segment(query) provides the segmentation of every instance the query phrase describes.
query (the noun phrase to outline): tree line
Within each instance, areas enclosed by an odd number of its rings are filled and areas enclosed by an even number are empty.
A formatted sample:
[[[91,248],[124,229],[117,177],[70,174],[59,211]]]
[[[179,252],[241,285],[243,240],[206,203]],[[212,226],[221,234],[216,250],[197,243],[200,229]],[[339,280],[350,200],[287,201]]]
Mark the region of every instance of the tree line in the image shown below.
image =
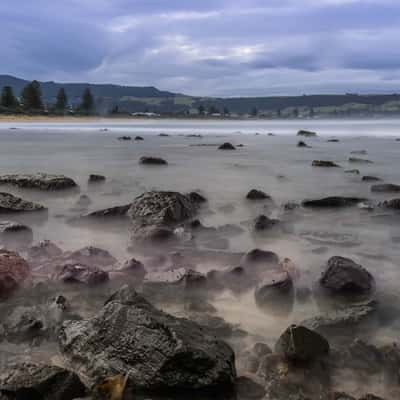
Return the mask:
[[[57,94],[55,104],[45,105],[42,98],[42,93],[39,81],[34,80],[26,85],[23,89],[19,97],[15,96],[12,86],[4,86],[1,95],[0,104],[2,111],[9,112],[44,113],[45,112],[63,115],[70,111],[78,114],[89,115],[95,113],[95,104],[93,96],[89,88],[86,88],[82,94],[80,104],[74,109],[70,106],[67,95],[64,88],[60,88]]]

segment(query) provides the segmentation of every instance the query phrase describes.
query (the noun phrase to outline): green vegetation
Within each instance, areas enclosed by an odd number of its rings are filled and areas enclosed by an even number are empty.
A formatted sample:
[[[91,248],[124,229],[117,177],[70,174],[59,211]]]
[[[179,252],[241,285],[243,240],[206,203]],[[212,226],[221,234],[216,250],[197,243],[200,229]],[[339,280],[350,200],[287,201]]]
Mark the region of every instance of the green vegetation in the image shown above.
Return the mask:
[[[21,94],[21,104],[24,110],[29,111],[33,111],[35,112],[42,111],[44,108],[42,100],[42,94],[39,82],[35,80],[25,86]]]
[[[63,114],[66,112],[68,104],[68,99],[65,91],[64,88],[60,88],[60,89],[57,95],[55,107],[55,111],[58,113],[62,113]]]
[[[19,105],[18,99],[14,96],[13,90],[11,86],[5,86],[2,91],[1,100],[1,106],[10,109],[15,109],[20,106]]]

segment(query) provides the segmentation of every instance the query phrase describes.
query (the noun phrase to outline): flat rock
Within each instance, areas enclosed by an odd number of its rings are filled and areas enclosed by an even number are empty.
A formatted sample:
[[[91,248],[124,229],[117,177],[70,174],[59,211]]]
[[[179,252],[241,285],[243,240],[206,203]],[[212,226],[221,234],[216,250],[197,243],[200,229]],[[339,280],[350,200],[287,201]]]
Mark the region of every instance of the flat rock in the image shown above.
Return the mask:
[[[95,174],[90,174],[88,180],[89,183],[97,183],[104,182],[106,179],[107,178],[103,175]]]
[[[42,173],[35,174],[14,174],[4,175],[0,176],[0,184],[10,184],[17,187],[27,189],[35,189],[49,191],[54,191],[73,188],[77,187],[76,182],[72,179],[63,175],[58,175]]]
[[[140,158],[139,163],[143,165],[167,165],[168,163],[167,161],[162,158],[156,157],[144,156]]]
[[[373,176],[369,176],[367,175],[362,177],[362,181],[380,181],[383,179]]]
[[[320,160],[313,160],[312,162],[312,166],[315,167],[340,167],[340,166],[332,161]]]
[[[381,184],[376,184],[371,186],[371,192],[385,193],[396,192],[400,192],[400,185],[392,184],[388,183],[386,183]]]
[[[312,131],[304,130],[300,130],[297,132],[297,136],[312,137],[316,137],[317,135],[317,133]]]
[[[80,372],[88,386],[103,378],[129,372],[127,391],[131,386],[136,389],[154,392],[164,392],[168,390],[184,393],[207,389],[232,389],[236,376],[233,352],[229,346],[208,334],[206,329],[189,320],[174,317],[155,308],[131,288],[125,286],[112,296],[98,314],[88,320],[64,322],[59,339],[61,351],[71,367]]]
[[[94,220],[100,220],[116,218],[123,218],[127,217],[127,215],[128,211],[131,206],[131,204],[126,204],[128,205],[123,205],[119,206],[111,207],[99,210],[84,214],[79,217],[79,220],[91,219]]]
[[[354,163],[367,164],[371,164],[374,163],[370,160],[361,158],[354,157],[350,157],[348,160],[349,163]]]
[[[323,198],[311,200],[304,200],[302,203],[303,207],[327,208],[336,208],[352,206],[356,205],[361,202],[366,200],[362,198],[353,197],[333,196]]]
[[[47,209],[43,205],[31,202],[18,197],[8,193],[0,192],[0,213],[10,213],[29,212],[46,211]]]

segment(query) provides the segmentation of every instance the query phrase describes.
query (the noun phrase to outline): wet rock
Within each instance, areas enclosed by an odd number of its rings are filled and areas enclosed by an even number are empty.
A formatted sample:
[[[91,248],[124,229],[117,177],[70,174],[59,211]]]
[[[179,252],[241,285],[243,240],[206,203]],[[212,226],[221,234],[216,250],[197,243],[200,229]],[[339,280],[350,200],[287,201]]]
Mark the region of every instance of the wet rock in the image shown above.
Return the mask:
[[[220,150],[235,150],[236,148],[231,143],[227,142],[225,143],[224,143],[217,148]]]
[[[71,264],[66,264],[60,267],[55,275],[54,279],[64,283],[77,283],[92,286],[98,285],[107,282],[109,279],[109,274],[97,267],[92,265],[84,265],[76,263]]]
[[[132,259],[126,261],[117,271],[122,272],[128,274],[133,277],[136,282],[142,282],[147,272],[142,262],[139,261],[134,258],[130,258]]]
[[[251,268],[252,266],[263,265],[278,265],[279,261],[279,258],[277,254],[271,251],[267,251],[255,248],[251,250],[244,255],[239,263],[246,268]]]
[[[139,163],[139,164],[146,165],[167,165],[168,163],[167,161],[162,158],[158,157],[156,157],[144,156],[140,158]]]
[[[162,137],[169,137],[170,135],[165,133],[161,133],[157,136]]]
[[[307,145],[304,141],[300,141],[297,143],[297,147],[307,148],[311,148],[311,146]]]
[[[0,376],[0,393],[5,399],[12,400],[71,400],[86,395],[86,390],[79,378],[74,372],[52,365],[48,365],[31,363],[26,363],[17,364],[11,365],[7,368],[7,372],[3,372]]]
[[[119,139],[117,140],[124,141],[130,141],[132,140],[131,136],[121,136],[117,138]]]
[[[333,196],[323,198],[311,200],[304,200],[302,203],[303,207],[327,208],[335,208],[353,206],[366,200],[362,198],[353,197]]]
[[[316,137],[317,135],[317,133],[312,131],[304,130],[300,130],[297,132],[297,136],[312,137]]]
[[[0,221],[0,241],[6,248],[16,249],[28,246],[32,242],[33,238],[33,233],[31,228],[23,224],[17,222],[11,221]]]
[[[333,295],[354,296],[371,294],[375,288],[375,282],[373,277],[365,268],[348,258],[338,256],[334,256],[328,260],[326,269],[323,273],[319,281],[321,286]]]
[[[263,386],[246,376],[241,376],[236,379],[235,386],[235,391],[239,399],[244,399],[255,400],[263,398],[266,392]]]
[[[382,202],[381,204],[380,202],[380,206],[392,209],[399,210],[400,210],[400,198],[395,198],[397,199],[394,199]]]
[[[10,213],[29,212],[46,211],[47,209],[43,205],[31,202],[18,197],[8,193],[0,192],[0,213]]]
[[[191,192],[186,196],[188,196],[192,203],[197,204],[202,204],[207,202],[207,199],[202,195],[197,192]]]
[[[29,189],[36,189],[41,190],[52,191],[75,188],[77,185],[74,180],[70,178],[63,175],[57,175],[41,173],[35,174],[18,174],[4,175],[0,176],[0,184],[9,184],[20,188]]]
[[[338,139],[328,139],[327,142],[330,143],[337,143],[341,141]]]
[[[106,179],[106,177],[102,175],[94,174],[90,174],[88,179],[88,183],[97,183],[104,182]]]
[[[26,261],[16,253],[10,251],[4,250],[0,250],[0,299],[3,299],[11,295],[14,291],[28,283],[30,281],[31,275],[30,267]]]
[[[312,166],[315,167],[340,167],[340,166],[332,161],[320,160],[313,160],[312,162]]]
[[[373,162],[371,160],[359,158],[354,157],[350,157],[348,160],[349,163],[355,163],[368,164],[372,164]]]
[[[191,313],[203,313],[212,314],[217,312],[217,310],[212,304],[201,298],[197,298],[195,299],[189,299],[185,304],[185,310]]]
[[[258,200],[271,199],[269,198],[271,197],[261,190],[255,189],[253,189],[249,191],[246,196],[246,199],[251,200]]]
[[[371,186],[371,192],[385,193],[396,192],[400,192],[400,185],[392,184],[388,183],[386,184],[376,184]]]
[[[87,195],[80,195],[79,199],[77,200],[76,205],[77,207],[81,207],[83,208],[88,207],[91,203],[92,202],[89,196]]]
[[[271,219],[264,215],[261,215],[257,217],[255,221],[254,226],[255,231],[259,232],[269,230],[274,227],[278,225],[280,221],[276,219]]]
[[[156,309],[132,289],[125,286],[111,297],[97,315],[90,319],[76,322],[64,322],[59,340],[62,353],[73,368],[81,372],[89,385],[109,376],[130,371],[127,390],[131,387],[141,390],[149,390],[153,392],[163,392],[170,390],[181,392],[208,389],[225,389],[232,388],[236,377],[233,352],[229,346],[217,340],[204,329],[192,321],[174,317]]]
[[[93,220],[101,220],[113,218],[123,218],[127,217],[127,215],[128,211],[131,206],[131,204],[126,204],[128,205],[124,205],[112,207],[88,213],[80,216],[78,220],[86,220],[84,219]]]
[[[273,314],[282,315],[287,315],[292,311],[294,300],[294,287],[292,279],[288,273],[286,271],[282,272],[270,272],[257,287],[254,293],[256,303],[259,308]]]
[[[362,179],[362,181],[381,181],[381,178],[380,178],[373,176],[363,176]]]
[[[87,246],[83,248],[72,252],[67,256],[69,261],[88,265],[99,266],[109,266],[114,264],[118,261],[106,250],[92,246]]]
[[[134,140],[137,141],[142,141],[145,139],[141,136],[136,136]]]
[[[154,225],[140,225],[133,228],[131,232],[131,240],[138,245],[154,244],[159,244],[177,241],[178,237],[175,235],[174,230],[166,226]]]
[[[349,170],[345,170],[344,172],[346,173],[359,175],[360,174],[360,170],[356,169],[353,169]]]
[[[63,254],[63,250],[55,244],[49,240],[44,240],[33,246],[28,249],[28,258],[33,261],[36,262],[40,261],[44,259],[50,259],[58,257]]]
[[[280,337],[275,346],[275,351],[280,354],[283,354],[288,360],[295,361],[306,362],[325,357],[328,355],[330,347],[328,341],[318,333],[303,326],[292,325],[285,330],[285,331]]]

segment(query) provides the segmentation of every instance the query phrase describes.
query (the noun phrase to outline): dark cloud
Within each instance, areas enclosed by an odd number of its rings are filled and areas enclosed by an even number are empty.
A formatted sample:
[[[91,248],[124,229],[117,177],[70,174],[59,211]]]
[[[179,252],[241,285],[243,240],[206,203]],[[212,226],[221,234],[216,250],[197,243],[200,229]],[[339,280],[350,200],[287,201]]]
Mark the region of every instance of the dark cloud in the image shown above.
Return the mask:
[[[154,85],[164,89],[200,95],[244,95],[293,94],[332,91],[365,91],[396,90],[400,83],[400,61],[396,40],[400,32],[399,20],[400,3],[396,0],[239,0],[234,2],[226,0],[191,2],[184,0],[34,0],[19,0],[15,2],[5,1],[0,4],[0,32],[2,39],[2,71],[31,79],[106,82],[141,85]]]

